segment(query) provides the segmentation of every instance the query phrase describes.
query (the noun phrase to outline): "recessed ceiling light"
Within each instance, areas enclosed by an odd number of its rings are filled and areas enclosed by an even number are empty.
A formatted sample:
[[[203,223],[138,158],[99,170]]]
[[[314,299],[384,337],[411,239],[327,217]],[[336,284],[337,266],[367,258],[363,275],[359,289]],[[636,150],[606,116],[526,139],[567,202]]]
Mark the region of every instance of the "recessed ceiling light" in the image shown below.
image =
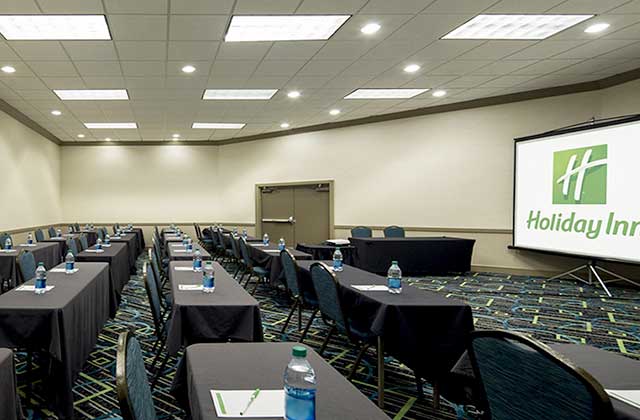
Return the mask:
[[[331,115],[335,116],[340,114],[341,112],[341,110],[339,109],[333,109],[329,111],[330,115]]]
[[[372,89],[359,89],[344,97],[344,99],[408,99],[428,91],[430,89],[384,89],[386,88],[379,89],[376,88]]]
[[[180,134],[176,133],[174,133],[173,135],[172,133],[172,138],[176,139],[180,138]]]
[[[110,137],[106,137],[104,140],[107,142],[110,142],[112,139]]]
[[[298,91],[291,91],[286,95],[290,98],[297,98],[301,96],[301,93]]]
[[[123,123],[84,123],[85,127],[89,129],[136,129],[138,125],[134,122],[125,122]]]
[[[80,138],[85,138],[85,135],[83,134],[78,134],[77,137]]]
[[[185,65],[181,70],[185,73],[191,73],[195,72],[196,68],[194,66],[190,65]]]
[[[286,122],[284,122],[280,124],[280,127],[284,129],[289,128],[290,126],[290,124]]]
[[[603,31],[609,28],[610,24],[602,22],[603,23],[598,23],[591,25],[584,30],[585,33],[598,33]]]
[[[0,15],[0,33],[8,40],[111,40],[108,26],[104,15]]]
[[[57,110],[53,110],[52,109],[51,114],[55,116],[59,116],[63,113],[61,111]]]
[[[545,39],[568,28],[593,17],[593,15],[557,15],[545,14],[541,15],[527,14],[520,15],[516,14],[499,15],[495,14],[486,14],[477,16],[444,36],[443,39],[509,39],[536,40]]]
[[[203,96],[203,100],[268,100],[272,98],[279,89],[206,89]]]
[[[241,129],[247,124],[243,123],[201,123],[195,122],[192,124],[192,128],[197,129]]]
[[[126,89],[91,89],[69,90],[54,89],[54,93],[62,100],[129,100],[128,94]]]
[[[446,95],[448,93],[444,90],[437,90],[432,93],[432,96],[437,97],[442,97]]]
[[[350,15],[262,15],[258,16],[233,16],[225,38],[225,42],[258,41],[316,40],[325,40],[329,38],[349,19]]]
[[[361,28],[361,32],[368,35],[378,32],[381,27],[382,26],[377,23],[368,23]]]
[[[420,70],[421,66],[416,64],[410,64],[405,67],[404,66],[404,71],[408,73],[414,73]]]
[[[6,73],[13,73],[17,70],[13,67],[8,65],[2,67],[1,70]]]

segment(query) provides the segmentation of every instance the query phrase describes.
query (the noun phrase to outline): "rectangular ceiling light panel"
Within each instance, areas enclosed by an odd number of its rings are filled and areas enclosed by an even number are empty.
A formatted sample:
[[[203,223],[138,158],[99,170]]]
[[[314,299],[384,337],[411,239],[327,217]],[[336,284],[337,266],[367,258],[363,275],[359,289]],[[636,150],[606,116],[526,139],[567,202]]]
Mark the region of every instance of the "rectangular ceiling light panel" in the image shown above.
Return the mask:
[[[138,125],[134,122],[125,122],[123,123],[83,123],[87,129],[136,129]]]
[[[505,39],[528,40],[542,40],[593,17],[595,15],[540,15],[526,14],[522,15],[512,14],[484,14],[475,17],[446,35],[441,39]]]
[[[329,38],[349,19],[351,15],[283,15],[277,16],[269,15],[259,16],[233,16],[225,38],[225,42],[262,41],[321,40],[325,40]]]
[[[10,40],[111,40],[109,29],[104,15],[0,15],[0,32],[5,39]]]
[[[67,90],[62,90],[58,89],[53,92],[62,100],[129,100],[128,94],[126,89],[89,89]]]
[[[277,93],[278,89],[206,89],[203,96],[203,100],[269,100]]]
[[[197,129],[241,129],[247,124],[243,123],[203,123],[195,122],[192,124],[192,128]]]
[[[408,99],[428,91],[430,89],[357,89],[357,90],[344,97],[344,99]]]

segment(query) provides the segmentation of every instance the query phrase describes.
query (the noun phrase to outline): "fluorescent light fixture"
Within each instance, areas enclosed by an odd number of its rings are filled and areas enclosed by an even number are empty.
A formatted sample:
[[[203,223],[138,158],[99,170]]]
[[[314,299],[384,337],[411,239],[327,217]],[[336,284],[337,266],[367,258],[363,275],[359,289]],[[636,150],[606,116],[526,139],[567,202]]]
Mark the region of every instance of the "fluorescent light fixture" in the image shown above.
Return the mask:
[[[410,64],[405,67],[404,68],[404,72],[409,73],[414,73],[420,70],[421,66],[416,64]]]
[[[6,73],[13,73],[17,70],[13,67],[8,65],[2,67],[1,70]]]
[[[202,100],[269,100],[277,93],[278,89],[206,89],[203,96]]]
[[[280,127],[284,129],[289,128],[290,126],[290,124],[286,122],[284,122],[280,124]]]
[[[134,129],[138,128],[136,122],[126,122],[124,123],[84,123],[85,127],[89,129]]]
[[[362,27],[361,28],[361,32],[364,34],[369,35],[373,34],[377,32],[381,29],[381,25],[372,22],[367,24]]]
[[[446,35],[441,39],[505,39],[538,40],[545,39],[555,34],[580,23],[595,15],[561,15],[545,14],[541,15],[529,14],[520,15],[516,14],[482,14],[475,17]]]
[[[59,116],[62,115],[62,112],[58,110],[53,110],[52,109],[51,114],[55,116]]]
[[[301,96],[301,93],[298,91],[291,91],[286,95],[290,98],[297,98]]]
[[[181,70],[185,73],[191,73],[195,72],[196,68],[194,66],[190,65],[185,65]]]
[[[260,15],[258,16],[233,16],[225,38],[225,42],[260,41],[280,41],[303,40],[325,40],[329,38],[349,19],[351,15]]]
[[[243,123],[201,123],[195,122],[192,124],[192,128],[197,129],[241,129],[247,124]]]
[[[344,97],[344,99],[408,99],[428,91],[430,89],[400,89],[378,88],[374,88],[370,89],[358,89],[355,91]]]
[[[62,100],[129,100],[128,94],[126,89],[92,89],[66,90],[54,89],[54,93]]]
[[[333,109],[329,111],[329,114],[333,116],[339,115],[341,112],[341,110],[339,109]]]
[[[444,90],[437,90],[432,93],[432,96],[439,98],[439,97],[443,97],[448,93]]]
[[[85,135],[83,134],[78,134],[77,137],[80,138],[85,138]]]
[[[589,34],[602,32],[610,27],[610,24],[602,22],[603,23],[598,23],[591,25],[584,30],[585,33],[589,33]]]
[[[111,40],[108,26],[104,15],[0,15],[0,33],[8,40]]]

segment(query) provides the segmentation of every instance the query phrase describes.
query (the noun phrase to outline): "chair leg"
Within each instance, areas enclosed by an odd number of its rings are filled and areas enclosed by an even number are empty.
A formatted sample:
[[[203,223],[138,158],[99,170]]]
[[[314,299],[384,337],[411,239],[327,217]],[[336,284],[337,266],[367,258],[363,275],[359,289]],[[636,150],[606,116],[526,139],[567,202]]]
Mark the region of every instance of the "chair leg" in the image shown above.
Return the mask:
[[[418,398],[424,398],[423,383],[422,379],[418,374],[414,372],[416,383]]]
[[[302,306],[300,303],[298,306],[298,331],[299,333],[302,329]]]
[[[154,370],[157,363],[161,356],[164,345],[164,343],[160,343],[160,344],[156,351],[156,354],[153,360],[151,365],[151,369]],[[160,342],[160,340],[157,341]]]
[[[356,372],[359,365],[366,351],[370,346],[371,345],[364,343],[361,347],[359,351],[356,359],[353,364],[351,369],[347,377],[347,379],[351,381]]]
[[[333,325],[332,325],[324,341],[323,342],[319,351],[319,355],[322,356],[336,328],[335,324]]]
[[[295,299],[290,311],[285,322],[281,331],[281,334],[284,334],[295,311],[299,305],[299,300]]]
[[[433,386],[433,408],[437,410],[441,409],[440,408],[440,391],[438,382],[434,381]]]
[[[31,406],[31,404],[33,393],[33,380],[32,376],[33,372],[33,353],[27,349],[27,381],[26,400],[27,406]]]
[[[304,340],[314,320],[316,315],[317,315],[318,309],[314,309],[308,322],[299,340],[301,344]]]
[[[254,287],[251,293],[251,295],[255,295],[256,292],[260,283],[261,277],[257,277],[259,278],[257,279]]]
[[[152,382],[151,387],[152,391],[155,387],[162,373],[165,368],[170,356],[168,355],[170,354],[166,353],[161,365],[159,369],[156,373]]]

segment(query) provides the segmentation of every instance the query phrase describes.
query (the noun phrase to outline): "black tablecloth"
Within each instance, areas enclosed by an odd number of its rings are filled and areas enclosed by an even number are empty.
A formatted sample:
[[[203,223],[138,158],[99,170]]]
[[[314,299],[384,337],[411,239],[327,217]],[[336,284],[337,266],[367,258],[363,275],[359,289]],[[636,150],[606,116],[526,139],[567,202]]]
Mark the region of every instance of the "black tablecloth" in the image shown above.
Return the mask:
[[[286,367],[291,358],[292,347],[298,343],[227,343],[223,344],[200,344],[189,346],[179,367],[172,391],[190,412],[192,420],[218,420],[209,390],[252,390],[256,388],[263,390],[283,389],[283,375]],[[389,420],[389,418],[356,388],[312,349],[307,346],[307,357],[317,376],[316,420]]]
[[[110,316],[115,317],[118,308],[121,301],[122,290],[130,280],[127,245],[123,243],[111,243],[110,246],[104,247],[104,252],[100,253],[96,253],[94,247],[79,253],[76,257],[76,261],[83,262],[103,262],[109,264],[109,288],[110,310]]]
[[[201,246],[199,244],[193,243],[193,252],[184,252],[185,248],[182,244],[172,243],[168,243],[166,250],[168,256],[171,261],[192,261],[195,250],[199,250],[201,254],[203,260],[211,260],[212,258],[210,253]]]
[[[279,279],[283,278],[284,274],[279,250],[277,244],[270,243],[268,246],[263,246],[262,243],[248,243],[247,245],[249,256],[256,265],[263,267],[269,271],[269,280],[272,286],[277,285]],[[312,255],[291,248],[287,248],[296,259],[297,260],[312,260]]]
[[[145,242],[143,229],[135,227],[131,229],[131,232],[135,234],[137,238],[138,251],[137,255],[139,255],[143,253],[146,248],[146,244]]]
[[[73,411],[73,399],[72,388],[73,382],[96,343],[98,335],[109,316],[109,276],[107,263],[78,263],[79,271],[72,275],[67,275],[63,272],[49,272],[47,284],[56,286],[44,295],[37,295],[32,291],[19,291],[15,289],[0,296],[0,347],[15,348],[27,348],[36,351],[45,351],[51,356],[52,362],[51,372],[46,379],[48,383],[46,388],[53,394],[49,400],[53,403],[63,418],[71,418]],[[61,264],[55,269],[63,269],[65,265]],[[35,284],[33,279],[25,284]]]
[[[343,245],[339,246],[327,244],[311,244],[299,243],[296,247],[297,250],[311,255],[314,260],[333,260],[333,255],[337,247],[339,247],[343,256],[343,264],[355,265],[355,247],[351,245]]]
[[[49,238],[39,242],[51,243],[55,243],[59,244],[60,256],[61,261],[63,260],[68,252],[67,240],[71,239],[75,241],[77,249],[79,250],[81,249],[80,236],[79,234],[63,234],[63,237],[57,237]]]
[[[162,235],[163,245],[166,251],[169,243],[183,242],[182,241],[182,237],[176,235],[172,233],[163,233]]]
[[[17,391],[17,386],[13,354],[11,349],[0,348],[0,419],[5,420],[14,420],[23,419],[22,415],[19,397]]]
[[[167,344],[168,352],[173,355],[177,353],[182,346],[196,343],[229,341],[263,341],[263,334],[260,311],[258,302],[240,286],[238,282],[229,275],[220,264],[214,261],[215,279],[215,292],[207,295],[201,291],[179,291],[179,284],[202,284],[202,274],[191,271],[177,271],[176,267],[191,267],[190,262],[174,261],[169,264],[169,278],[173,300],[173,306],[171,316],[168,322],[168,333]]]
[[[126,244],[127,251],[127,255],[129,266],[129,270],[131,274],[136,274],[136,261],[138,256],[140,255],[137,235],[134,233],[130,233],[121,235],[120,238],[110,237],[111,243],[122,243]]]
[[[337,274],[342,298],[350,317],[359,328],[368,329],[384,339],[386,351],[423,377],[430,380],[447,378],[452,367],[464,352],[469,334],[473,329],[472,308],[460,300],[446,298],[440,295],[403,284],[402,294],[391,294],[385,291],[368,292],[354,289],[351,285],[386,285],[386,278],[346,265],[344,271]],[[300,269],[299,276],[304,290],[313,290],[309,268],[314,261],[298,261]]]
[[[40,242],[31,246],[15,245],[13,252],[5,252],[4,250],[0,252],[0,282],[9,279],[10,286],[14,287],[24,281],[17,267],[17,258],[22,250],[26,250],[33,253],[36,263],[43,262],[47,269],[51,268],[60,263],[60,254],[59,245],[54,243],[46,243]]]
[[[97,235],[97,231],[94,229],[89,230],[83,229],[81,229],[79,233],[83,234],[87,237],[88,245],[91,246],[95,245],[97,241],[98,236]]]
[[[231,237],[232,237],[231,233],[224,233],[223,235],[225,248],[230,249],[232,248],[231,241]],[[247,242],[262,242],[262,239],[261,239],[248,235],[246,239]]]
[[[415,275],[430,275],[444,274],[452,272],[462,273],[470,270],[472,253],[475,240],[469,239],[442,237],[410,237],[406,238],[348,238],[356,250],[355,266],[364,270],[385,275],[393,260],[397,261],[404,274]]]

